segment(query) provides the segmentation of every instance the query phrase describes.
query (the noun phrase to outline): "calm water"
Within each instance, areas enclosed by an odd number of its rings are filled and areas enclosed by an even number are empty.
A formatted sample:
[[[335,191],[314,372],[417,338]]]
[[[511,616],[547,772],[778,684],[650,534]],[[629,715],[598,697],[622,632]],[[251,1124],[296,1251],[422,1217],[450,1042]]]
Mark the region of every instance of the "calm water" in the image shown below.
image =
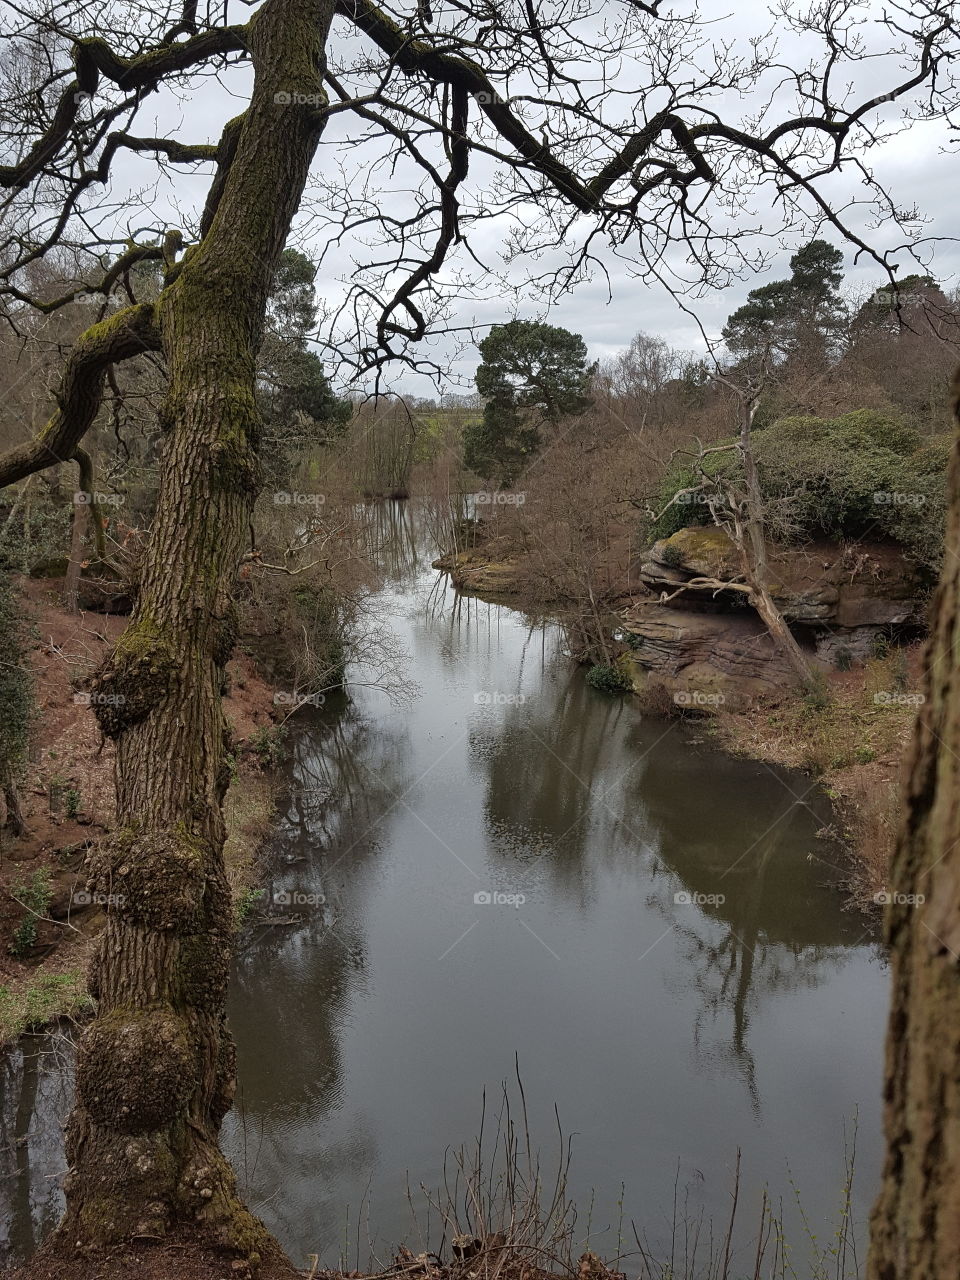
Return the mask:
[[[354,1262],[358,1217],[363,1266],[371,1239],[386,1257],[398,1240],[415,1241],[406,1189],[439,1185],[445,1151],[471,1142],[478,1130],[484,1091],[489,1105],[519,1066],[537,1143],[556,1152],[555,1104],[574,1149],[570,1189],[597,1232],[616,1220],[622,1182],[626,1211],[653,1240],[665,1232],[676,1174],[708,1212],[725,1218],[736,1150],[742,1147],[745,1202],[764,1185],[790,1199],[788,1164],[814,1231],[835,1218],[843,1174],[844,1128],[859,1118],[856,1210],[862,1219],[873,1197],[879,1165],[879,1095],[888,980],[874,940],[831,882],[835,849],[815,837],[830,813],[808,778],[725,758],[676,725],[642,717],[631,704],[594,692],[562,653],[560,635],[512,610],[458,597],[429,567],[436,548],[416,537],[408,507],[387,508],[390,585],[380,599],[383,617],[402,644],[418,696],[400,708],[375,689],[357,689],[348,710],[331,709],[297,736],[288,811],[278,837],[276,888],[327,897],[305,926],[255,936],[240,959],[230,1013],[240,1048],[241,1103],[226,1140],[253,1202],[297,1258],[318,1251],[331,1263],[347,1243]],[[724,896],[723,904],[675,901],[678,894]],[[476,902],[477,893],[506,894],[522,903]]]
[[[241,1093],[223,1134],[248,1198],[300,1264],[317,1251],[331,1266],[342,1252],[363,1267],[373,1244],[382,1259],[402,1240],[417,1244],[407,1193],[441,1182],[445,1153],[476,1138],[485,1093],[489,1112],[519,1066],[534,1140],[549,1163],[558,1146],[555,1107],[574,1148],[569,1189],[591,1226],[593,1248],[614,1250],[622,1183],[625,1215],[654,1243],[668,1235],[675,1181],[707,1215],[725,1221],[737,1148],[742,1148],[741,1203],[750,1211],[764,1186],[790,1202],[796,1184],[813,1232],[825,1234],[836,1219],[843,1177],[844,1130],[859,1122],[854,1210],[862,1224],[877,1186],[880,1157],[880,1084],[888,978],[875,939],[835,887],[835,848],[816,836],[830,813],[809,779],[714,753],[696,730],[641,716],[632,704],[594,692],[564,655],[557,630],[500,607],[456,596],[429,566],[436,549],[403,504],[382,509],[388,585],[376,601],[382,622],[405,650],[403,669],[418,690],[402,705],[374,687],[355,687],[350,701],[298,720],[270,891],[325,897],[324,906],[304,903],[301,923],[252,930],[238,960],[230,1014],[239,1049]],[[40,1168],[32,1194],[21,1176],[0,1180],[21,1242],[50,1219],[50,1146],[38,1114],[17,1159]],[[4,1145],[31,1123],[9,1071]]]

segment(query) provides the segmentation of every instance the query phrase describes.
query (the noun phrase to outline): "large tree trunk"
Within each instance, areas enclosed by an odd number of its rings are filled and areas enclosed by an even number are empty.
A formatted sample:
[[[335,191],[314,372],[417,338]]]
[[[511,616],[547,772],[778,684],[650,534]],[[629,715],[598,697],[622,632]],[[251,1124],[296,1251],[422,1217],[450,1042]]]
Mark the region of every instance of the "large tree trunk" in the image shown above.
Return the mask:
[[[99,1009],[78,1050],[76,1105],[68,1127],[67,1213],[59,1239],[93,1247],[190,1225],[250,1257],[272,1247],[263,1226],[239,1203],[232,1172],[218,1148],[218,1130],[234,1094],[234,1052],[223,1011],[231,958],[232,910],[224,866],[222,800],[227,784],[220,686],[236,633],[232,591],[258,486],[258,418],[254,394],[254,368],[268,292],[324,121],[316,104],[322,101],[323,53],[334,0],[268,0],[253,22],[252,52],[257,79],[229,168],[214,185],[220,196],[201,244],[188,251],[157,305],[170,380],[164,413],[167,435],[157,510],[133,619],[97,680],[97,717],[104,732],[116,739],[118,827],[92,865],[97,889],[114,896],[92,971],[91,988]]]
[[[943,572],[936,600],[934,628],[926,649],[922,704],[911,750],[905,821],[894,858],[889,888],[893,900],[887,908],[886,934],[891,950],[893,993],[887,1045],[884,1095],[887,1150],[882,1189],[873,1214],[868,1280],[955,1280],[960,1274],[960,648],[960,456],[955,442],[949,474],[950,505]],[[954,409],[960,423],[960,373],[954,381]]]

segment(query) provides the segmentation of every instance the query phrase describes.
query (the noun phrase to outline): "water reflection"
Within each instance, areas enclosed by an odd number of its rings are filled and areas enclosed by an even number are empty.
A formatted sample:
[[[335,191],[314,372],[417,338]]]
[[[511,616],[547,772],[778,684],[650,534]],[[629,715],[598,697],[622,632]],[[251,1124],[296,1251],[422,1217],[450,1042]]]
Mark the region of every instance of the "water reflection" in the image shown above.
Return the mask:
[[[65,1033],[46,1036],[27,1036],[5,1055],[0,1066],[0,1267],[31,1254],[59,1217],[63,1205],[59,1182],[65,1168],[61,1123],[72,1098],[73,1086],[71,1044]]]
[[[566,1132],[576,1134],[570,1191],[583,1207],[593,1202],[597,1248],[615,1247],[617,1202],[626,1183],[625,1209],[652,1240],[661,1233],[677,1170],[709,1214],[726,1216],[731,1159],[743,1148],[744,1204],[766,1183],[784,1194],[788,1159],[814,1230],[822,1234],[836,1207],[843,1153],[842,1124],[860,1110],[861,1136],[855,1213],[865,1216],[879,1168],[879,1095],[887,987],[876,944],[835,891],[832,848],[817,836],[830,814],[809,780],[712,753],[695,730],[642,717],[631,704],[593,691],[565,658],[555,626],[452,591],[428,566],[436,551],[429,521],[420,526],[407,504],[388,504],[371,513],[369,551],[389,580],[377,599],[383,622],[406,652],[420,696],[399,706],[359,679],[349,698],[293,720],[288,785],[274,842],[264,922],[248,933],[238,959],[229,1012],[238,1047],[241,1091],[223,1137],[249,1199],[300,1264],[313,1252],[365,1265],[370,1237],[386,1256],[412,1232],[407,1186],[440,1184],[445,1150],[474,1138],[482,1104],[520,1064],[535,1142],[554,1143],[556,1105]],[[13,1136],[8,1177],[0,1185],[28,1245],[46,1225],[60,1133],[21,1156],[15,1137],[35,1123],[55,1132],[33,1085],[5,1079],[3,1114]],[[483,901],[495,891],[524,899],[517,907]],[[296,911],[283,897],[315,899]]]
[[[640,717],[630,704],[598,694],[568,665],[555,627],[453,591],[427,569],[434,550],[401,510],[402,548],[382,603],[423,694],[407,709],[390,708],[376,692],[356,691],[348,743],[330,725],[313,731],[294,767],[296,788],[310,775],[321,802],[314,820],[293,819],[297,854],[331,889],[335,921],[304,926],[300,942],[283,932],[246,957],[235,1010],[243,1077],[263,1080],[263,1093],[243,1106],[267,1134],[248,1184],[263,1213],[298,1257],[318,1249],[331,1262],[366,1212],[385,1251],[411,1231],[406,1184],[439,1182],[444,1148],[472,1138],[482,1097],[512,1073],[515,1053],[545,1141],[555,1101],[565,1124],[577,1132],[573,1191],[610,1213],[626,1180],[628,1205],[656,1235],[678,1163],[709,1212],[724,1213],[732,1153],[744,1147],[745,1195],[784,1180],[787,1160],[806,1192],[805,1209],[821,1228],[833,1213],[843,1163],[842,1123],[860,1109],[860,1213],[866,1212],[878,1164],[878,1104],[886,983],[875,942],[841,905],[830,845],[817,838],[830,814],[809,780],[717,755],[683,727]],[[523,896],[520,909],[475,904],[478,890]],[[267,987],[283,1013],[262,1025],[256,1016]],[[315,1062],[285,1049],[287,1036],[316,1048]],[[288,1064],[302,1079],[288,1091],[277,1076]]]

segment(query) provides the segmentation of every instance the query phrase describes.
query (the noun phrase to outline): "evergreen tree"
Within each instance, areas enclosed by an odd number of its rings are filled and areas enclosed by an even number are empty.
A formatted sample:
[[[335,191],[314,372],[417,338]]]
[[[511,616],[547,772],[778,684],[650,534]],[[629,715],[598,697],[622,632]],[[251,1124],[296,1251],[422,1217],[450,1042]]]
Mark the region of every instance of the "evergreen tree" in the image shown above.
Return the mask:
[[[511,485],[539,449],[544,425],[555,426],[563,416],[582,414],[590,405],[589,384],[597,366],[587,364],[587,349],[582,337],[565,329],[540,322],[516,320],[495,327],[479,345],[482,361],[476,373],[476,386],[485,403],[482,420],[464,432],[464,454],[466,465],[484,478]]]
[[[820,360],[835,353],[843,333],[847,311],[840,295],[842,277],[842,253],[824,240],[813,240],[799,249],[790,260],[791,274],[789,279],[770,282],[749,292],[746,303],[731,314],[722,332],[728,349],[738,360],[751,362],[764,357],[775,365],[807,356]]]

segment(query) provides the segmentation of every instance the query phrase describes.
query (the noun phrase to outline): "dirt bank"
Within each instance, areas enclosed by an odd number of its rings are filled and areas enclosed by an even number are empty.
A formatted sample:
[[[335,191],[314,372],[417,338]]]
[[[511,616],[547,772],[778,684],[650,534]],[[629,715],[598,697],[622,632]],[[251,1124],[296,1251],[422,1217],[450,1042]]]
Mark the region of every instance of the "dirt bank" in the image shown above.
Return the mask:
[[[6,1043],[30,1027],[40,1027],[57,1016],[78,1017],[86,1013],[85,970],[92,941],[104,923],[104,914],[97,904],[85,901],[83,864],[89,848],[109,832],[114,822],[114,745],[100,736],[86,691],[89,676],[112,647],[128,621],[125,617],[88,613],[73,616],[62,609],[57,581],[23,579],[18,582],[32,645],[29,656],[37,705],[22,801],[27,833],[17,840],[5,833],[0,851],[0,1043]],[[270,766],[276,736],[274,690],[258,673],[251,659],[241,653],[228,664],[229,691],[223,702],[234,740],[233,779],[226,798],[228,872],[239,911],[255,880],[257,851],[270,825],[275,786]]]

